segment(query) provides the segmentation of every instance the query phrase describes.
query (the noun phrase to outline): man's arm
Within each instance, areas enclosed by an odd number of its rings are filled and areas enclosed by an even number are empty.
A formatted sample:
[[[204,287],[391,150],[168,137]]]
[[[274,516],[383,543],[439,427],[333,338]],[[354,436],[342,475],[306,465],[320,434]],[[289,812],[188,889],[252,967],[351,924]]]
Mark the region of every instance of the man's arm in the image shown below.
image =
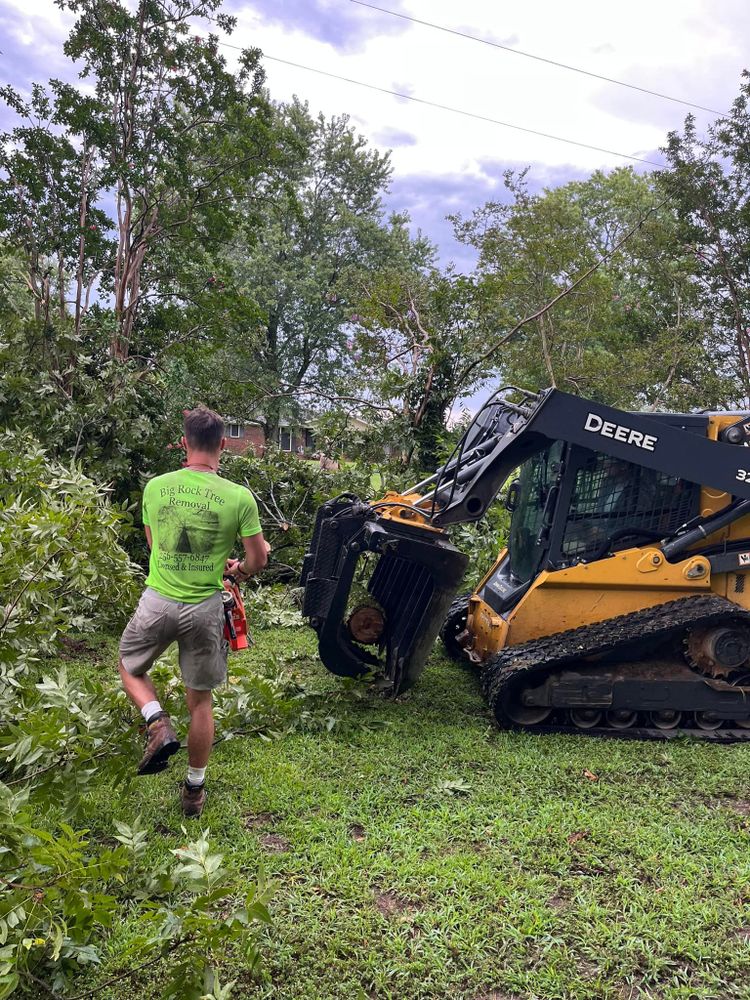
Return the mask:
[[[151,529],[149,525],[144,524],[144,529],[147,542],[150,551],[152,548],[152,536]]]
[[[241,561],[228,560],[226,565],[225,572],[240,575],[243,580],[261,571],[267,564],[270,546],[263,537],[260,522],[258,516],[257,503],[249,490],[245,490],[240,506],[239,527],[238,533],[241,538],[245,554]]]
[[[267,565],[270,546],[263,536],[262,531],[252,536],[242,538],[245,555],[239,564],[239,571],[246,576],[254,575]]]
[[[271,546],[263,537],[262,532],[248,537],[243,537],[242,541],[245,554],[242,560],[227,559],[225,573],[233,575],[239,575],[242,579],[246,579],[263,569],[267,564]]]

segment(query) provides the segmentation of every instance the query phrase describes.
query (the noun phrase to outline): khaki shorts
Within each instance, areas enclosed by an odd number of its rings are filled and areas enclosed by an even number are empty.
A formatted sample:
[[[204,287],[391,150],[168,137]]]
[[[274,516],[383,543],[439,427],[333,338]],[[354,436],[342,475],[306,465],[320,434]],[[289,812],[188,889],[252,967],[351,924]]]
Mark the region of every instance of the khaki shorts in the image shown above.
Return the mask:
[[[142,676],[175,640],[178,644],[180,670],[186,687],[196,690],[211,690],[226,681],[228,644],[224,637],[224,617],[221,593],[217,592],[200,603],[182,603],[163,596],[150,588],[146,588],[141,597],[135,613],[123,632],[119,647],[120,657],[126,672],[134,676]]]

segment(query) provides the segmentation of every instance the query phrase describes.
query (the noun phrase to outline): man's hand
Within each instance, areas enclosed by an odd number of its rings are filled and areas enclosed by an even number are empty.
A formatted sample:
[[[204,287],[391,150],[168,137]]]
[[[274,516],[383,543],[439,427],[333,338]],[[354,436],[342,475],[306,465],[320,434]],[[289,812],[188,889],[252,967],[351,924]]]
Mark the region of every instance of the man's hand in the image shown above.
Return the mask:
[[[229,558],[226,560],[224,573],[228,575],[244,575],[239,567],[241,560]]]

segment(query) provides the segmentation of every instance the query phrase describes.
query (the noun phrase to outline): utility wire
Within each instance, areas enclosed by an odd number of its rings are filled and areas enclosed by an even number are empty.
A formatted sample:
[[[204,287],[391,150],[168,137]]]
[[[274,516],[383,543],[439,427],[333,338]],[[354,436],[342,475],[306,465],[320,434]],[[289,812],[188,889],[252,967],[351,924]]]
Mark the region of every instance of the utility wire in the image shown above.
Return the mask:
[[[722,115],[726,112],[720,111],[623,81],[531,53],[463,31],[417,18],[400,12],[381,7],[363,0],[349,0],[351,3],[442,32],[467,39],[495,48],[606,82],[633,90],[715,115]]]
[[[275,56],[262,52],[264,59],[307,71],[409,101],[477,120],[560,142],[660,168],[664,165],[645,158],[624,153],[518,125],[455,107],[428,100],[380,86],[351,78]],[[219,42],[225,47],[242,50],[242,47],[223,42]]]

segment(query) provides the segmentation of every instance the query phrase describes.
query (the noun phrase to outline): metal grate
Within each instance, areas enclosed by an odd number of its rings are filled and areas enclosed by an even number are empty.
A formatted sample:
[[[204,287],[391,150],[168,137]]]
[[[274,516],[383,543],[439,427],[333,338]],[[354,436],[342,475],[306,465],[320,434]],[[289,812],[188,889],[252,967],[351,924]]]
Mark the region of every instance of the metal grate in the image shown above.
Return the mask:
[[[735,577],[735,586],[734,584],[735,593],[739,594],[744,592],[744,575],[740,574],[736,574]]]
[[[700,492],[700,486],[657,471],[644,468],[622,460],[600,454],[593,454],[577,472],[562,544],[562,556],[569,561],[595,558],[607,551],[626,548],[646,540],[664,537],[691,518],[697,511]]]

